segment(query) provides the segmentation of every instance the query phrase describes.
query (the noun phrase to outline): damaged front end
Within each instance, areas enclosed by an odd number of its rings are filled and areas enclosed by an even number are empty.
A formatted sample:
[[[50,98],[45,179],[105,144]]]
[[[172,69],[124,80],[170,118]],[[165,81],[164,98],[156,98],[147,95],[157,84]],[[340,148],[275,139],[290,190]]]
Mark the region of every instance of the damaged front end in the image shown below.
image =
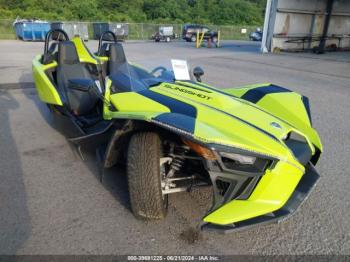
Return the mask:
[[[203,219],[204,222],[202,226],[202,230],[214,230],[222,233],[226,233],[250,227],[255,225],[281,221],[296,211],[296,210],[308,196],[320,177],[314,167],[318,159],[320,153],[317,149],[313,154],[307,142],[300,137],[290,133],[283,142],[289,149],[298,161],[299,165],[288,161],[241,150],[215,145],[211,145],[212,150],[216,156],[216,160],[207,160],[206,165],[212,183],[214,195],[214,202],[212,207]]]

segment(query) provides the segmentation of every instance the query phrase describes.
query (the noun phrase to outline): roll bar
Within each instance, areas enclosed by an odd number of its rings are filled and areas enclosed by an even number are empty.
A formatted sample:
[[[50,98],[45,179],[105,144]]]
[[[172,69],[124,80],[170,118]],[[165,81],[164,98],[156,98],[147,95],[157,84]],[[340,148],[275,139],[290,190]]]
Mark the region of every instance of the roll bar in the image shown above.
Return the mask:
[[[99,39],[98,51],[97,52],[99,55],[100,51],[100,50],[102,46],[103,41],[108,41],[110,40],[105,40],[105,36],[109,35],[112,36],[112,40],[113,42],[117,42],[117,38],[115,34],[111,31],[106,31],[102,33]]]
[[[51,29],[46,35],[45,40],[44,55],[48,53],[50,39],[52,39],[52,35],[55,33],[58,33],[58,35],[57,39],[59,40],[61,34],[62,35],[64,36],[64,41],[68,41],[69,39],[68,35],[67,34],[64,30],[60,29]]]

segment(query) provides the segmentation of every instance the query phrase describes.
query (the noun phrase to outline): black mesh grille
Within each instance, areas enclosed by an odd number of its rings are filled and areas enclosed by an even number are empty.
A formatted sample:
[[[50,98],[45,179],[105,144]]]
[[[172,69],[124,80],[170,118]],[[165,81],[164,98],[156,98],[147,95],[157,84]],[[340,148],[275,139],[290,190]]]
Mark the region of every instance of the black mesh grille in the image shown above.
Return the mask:
[[[216,184],[218,191],[218,193],[222,196],[224,196],[228,189],[230,185],[230,182],[224,181],[220,179],[218,179],[216,180]]]

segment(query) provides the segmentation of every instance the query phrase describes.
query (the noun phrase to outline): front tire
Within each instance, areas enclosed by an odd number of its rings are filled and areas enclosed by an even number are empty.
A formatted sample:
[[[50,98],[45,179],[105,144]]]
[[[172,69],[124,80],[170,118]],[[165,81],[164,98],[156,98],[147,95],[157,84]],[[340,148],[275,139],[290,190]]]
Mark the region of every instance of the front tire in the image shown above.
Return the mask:
[[[131,208],[136,218],[147,220],[162,219],[166,217],[168,206],[168,200],[167,195],[162,195],[161,183],[160,160],[162,151],[161,148],[161,140],[158,134],[151,132],[146,132],[133,135],[130,139],[127,156],[127,171]]]

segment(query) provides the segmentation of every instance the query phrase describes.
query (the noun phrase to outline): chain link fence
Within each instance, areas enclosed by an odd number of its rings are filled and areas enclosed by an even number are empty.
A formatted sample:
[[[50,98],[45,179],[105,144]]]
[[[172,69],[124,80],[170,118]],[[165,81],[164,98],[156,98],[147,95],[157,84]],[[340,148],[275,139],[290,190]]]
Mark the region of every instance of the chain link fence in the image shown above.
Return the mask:
[[[151,39],[151,36],[158,32],[160,26],[173,26],[175,35],[181,39],[182,31],[184,24],[162,24],[140,23],[128,23],[129,31],[127,39],[132,40],[147,40]],[[248,26],[226,25],[208,25],[209,29],[216,31],[220,31],[222,40],[249,40],[249,34],[257,29],[256,28],[262,26]],[[0,39],[16,39],[16,33],[13,24],[14,20],[0,20]],[[93,39],[94,34],[93,29],[93,22],[83,22],[88,26],[89,39]],[[242,29],[246,29],[246,33],[242,33]],[[73,21],[68,23],[74,23]]]

